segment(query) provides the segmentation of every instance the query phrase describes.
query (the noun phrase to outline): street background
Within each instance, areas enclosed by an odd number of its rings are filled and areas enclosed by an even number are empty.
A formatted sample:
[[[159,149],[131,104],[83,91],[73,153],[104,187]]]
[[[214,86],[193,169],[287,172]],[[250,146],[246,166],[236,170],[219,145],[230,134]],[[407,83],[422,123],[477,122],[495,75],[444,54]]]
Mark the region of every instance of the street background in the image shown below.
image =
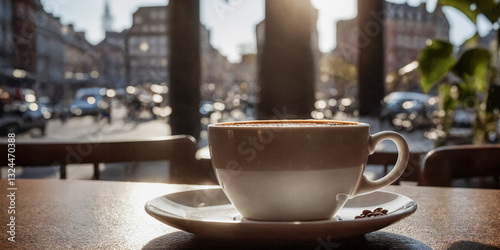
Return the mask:
[[[112,120],[111,124],[94,116],[74,117],[63,122],[59,119],[52,119],[48,122],[45,136],[39,136],[36,130],[16,135],[16,141],[37,141],[41,142],[58,141],[87,141],[91,142],[121,140],[145,139],[154,137],[171,135],[168,119],[154,119],[150,114],[145,112],[141,114],[140,119],[133,120],[127,119],[128,109],[114,102],[111,116]],[[100,164],[101,180],[130,181],[153,182],[169,182],[169,164],[165,161],[158,162],[126,163]],[[433,142],[424,137],[424,130],[414,130],[411,132],[399,131],[407,141],[411,152],[426,152],[433,148]],[[28,168],[16,167],[16,178],[59,178],[59,167],[42,167]],[[395,130],[388,122],[380,122],[378,118],[370,117],[355,118],[340,114],[333,119],[342,120],[351,120],[363,122],[370,124],[370,130],[372,134],[386,130]],[[93,178],[93,166],[89,164],[81,164],[79,165],[67,165],[67,178],[89,180]],[[371,180],[383,176],[383,166],[367,166],[365,173]],[[384,141],[377,146],[377,150],[396,152],[396,145],[389,141]],[[200,149],[208,145],[207,139],[202,137],[198,143]],[[2,167],[2,179],[7,177],[7,169]]]

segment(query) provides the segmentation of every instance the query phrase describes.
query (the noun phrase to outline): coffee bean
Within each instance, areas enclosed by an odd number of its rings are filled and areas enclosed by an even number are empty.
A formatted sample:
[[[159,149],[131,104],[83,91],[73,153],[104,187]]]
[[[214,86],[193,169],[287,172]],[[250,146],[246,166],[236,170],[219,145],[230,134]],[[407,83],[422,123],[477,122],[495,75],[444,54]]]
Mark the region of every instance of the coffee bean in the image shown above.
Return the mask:
[[[369,218],[374,217],[387,215],[388,211],[387,209],[384,209],[380,207],[377,208],[372,211],[370,210],[363,210],[361,214],[357,216],[355,216],[355,219],[365,218]]]

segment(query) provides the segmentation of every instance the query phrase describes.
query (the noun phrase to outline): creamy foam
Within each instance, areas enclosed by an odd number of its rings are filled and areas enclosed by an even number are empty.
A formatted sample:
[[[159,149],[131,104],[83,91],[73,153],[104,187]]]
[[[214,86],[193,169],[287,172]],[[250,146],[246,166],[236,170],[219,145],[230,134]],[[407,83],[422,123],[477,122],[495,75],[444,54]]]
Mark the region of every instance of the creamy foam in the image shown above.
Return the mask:
[[[237,122],[233,122],[216,124],[222,126],[228,126],[249,127],[323,127],[340,126],[359,125],[358,123],[352,122],[330,121],[314,121],[259,121]]]

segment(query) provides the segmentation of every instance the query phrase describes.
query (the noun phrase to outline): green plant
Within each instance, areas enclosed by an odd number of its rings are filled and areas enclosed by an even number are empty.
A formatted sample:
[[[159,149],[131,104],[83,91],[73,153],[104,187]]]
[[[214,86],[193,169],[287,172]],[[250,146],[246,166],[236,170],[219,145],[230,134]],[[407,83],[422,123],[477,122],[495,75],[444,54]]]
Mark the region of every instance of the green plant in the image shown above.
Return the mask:
[[[497,68],[500,36],[497,29],[496,43],[493,53],[486,49],[477,47],[480,37],[477,33],[465,42],[465,49],[456,60],[453,51],[453,45],[446,41],[436,40],[430,41],[420,54],[419,61],[421,76],[421,85],[424,92],[430,91],[439,82],[438,90],[440,99],[440,123],[438,128],[442,131],[441,136],[437,141],[437,146],[441,145],[447,139],[453,116],[453,111],[459,106],[476,110],[476,117],[474,127],[474,143],[484,143],[487,131],[496,130],[496,124],[490,124],[498,120],[498,114],[487,108],[488,92],[490,84],[494,82]],[[496,0],[438,0],[438,4],[456,8],[464,14],[475,24],[478,16],[483,14],[497,28],[500,21],[500,1]]]

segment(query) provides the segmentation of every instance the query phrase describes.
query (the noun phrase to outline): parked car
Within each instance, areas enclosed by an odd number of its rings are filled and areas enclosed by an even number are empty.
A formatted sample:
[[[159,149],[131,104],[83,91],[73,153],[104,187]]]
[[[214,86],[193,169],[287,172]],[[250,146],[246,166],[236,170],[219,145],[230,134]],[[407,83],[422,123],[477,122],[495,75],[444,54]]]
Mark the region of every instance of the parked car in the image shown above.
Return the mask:
[[[476,117],[474,110],[461,107],[457,107],[453,112],[453,118],[452,127],[459,128],[472,128]]]
[[[34,129],[39,129],[41,135],[45,135],[45,131],[47,122],[51,117],[51,112],[49,108],[42,103],[32,102],[31,103],[25,102],[21,102],[23,103],[18,103],[8,108],[6,112],[0,117],[0,135],[4,136],[10,133],[20,133],[28,131]]]
[[[433,124],[433,118],[432,113],[436,108],[436,100],[429,95],[415,92],[393,92],[384,97],[382,105],[383,107],[381,111],[380,118],[382,120],[387,120],[397,129],[404,129],[410,131],[416,128],[428,126]]]
[[[2,97],[0,100],[0,135],[4,136],[10,133],[20,133],[28,131],[41,131],[38,133],[32,133],[32,135],[44,135],[47,122],[52,116],[52,110],[49,103],[49,99],[45,97],[38,98],[34,90],[27,88],[19,88],[21,87],[11,88],[6,87],[0,90]]]
[[[93,87],[95,88],[84,88],[80,89],[76,92],[75,97],[73,101],[69,106],[69,110],[72,116],[85,116],[89,115],[96,116],[102,113],[102,106],[101,104],[103,100],[106,93],[106,88]]]
[[[21,116],[17,115],[7,114],[0,117],[0,134],[1,136],[5,136],[10,133],[18,133],[25,129],[27,126],[24,120]]]

